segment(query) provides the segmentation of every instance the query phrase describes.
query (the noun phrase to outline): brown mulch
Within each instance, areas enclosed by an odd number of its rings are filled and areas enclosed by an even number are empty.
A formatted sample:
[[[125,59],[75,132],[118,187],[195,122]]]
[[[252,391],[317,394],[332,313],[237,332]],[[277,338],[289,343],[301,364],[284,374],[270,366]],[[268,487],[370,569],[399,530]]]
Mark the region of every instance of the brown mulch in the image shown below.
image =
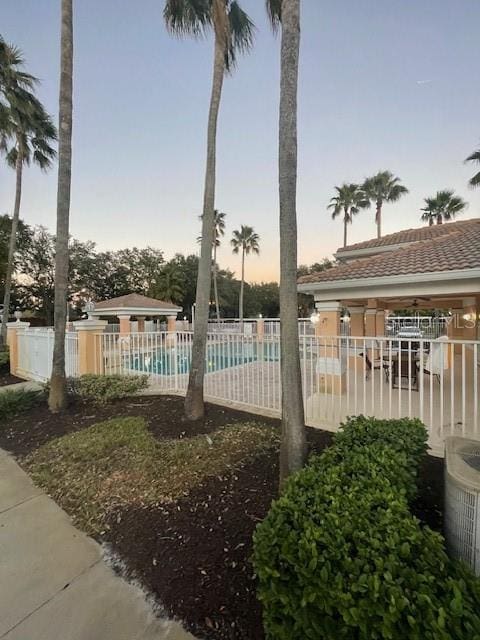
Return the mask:
[[[170,615],[179,618],[195,636],[208,640],[263,640],[261,610],[255,596],[255,583],[250,559],[252,552],[252,534],[256,526],[264,517],[277,493],[278,455],[273,450],[248,461],[241,467],[207,481],[173,504],[145,508],[135,507],[124,508],[112,514],[101,540],[107,543],[122,561],[124,571],[128,576],[138,579],[152,592]],[[112,417],[125,416],[144,416],[156,438],[171,438],[210,432],[220,426],[252,420],[252,415],[208,404],[206,420],[194,424],[182,422],[183,398],[163,396],[159,397],[141,397],[119,401],[102,408],[79,402],[72,404],[65,415],[52,415],[45,406],[38,407],[10,421],[7,427],[0,428],[0,446],[21,457],[51,439]],[[438,531],[442,529],[443,469],[442,460],[429,457],[421,470],[420,493],[414,507],[415,514]],[[331,442],[331,434],[308,428],[310,450],[320,451]],[[278,421],[260,418],[264,422],[279,425]]]
[[[19,378],[13,375],[8,372],[4,372],[0,373],[0,387],[6,386],[23,382],[25,382],[25,380]]]
[[[45,402],[9,420],[5,427],[0,428],[0,446],[17,456],[24,456],[50,440],[112,418],[135,416],[145,418],[153,434],[159,439],[178,438],[208,433],[226,424],[234,424],[254,420],[252,414],[232,410],[216,405],[208,405],[208,412],[204,421],[189,423],[183,422],[183,398],[175,396],[141,396],[116,401],[104,406],[81,401],[77,399],[73,400],[65,412],[53,415]],[[278,424],[277,420],[262,417],[261,421],[267,424]]]

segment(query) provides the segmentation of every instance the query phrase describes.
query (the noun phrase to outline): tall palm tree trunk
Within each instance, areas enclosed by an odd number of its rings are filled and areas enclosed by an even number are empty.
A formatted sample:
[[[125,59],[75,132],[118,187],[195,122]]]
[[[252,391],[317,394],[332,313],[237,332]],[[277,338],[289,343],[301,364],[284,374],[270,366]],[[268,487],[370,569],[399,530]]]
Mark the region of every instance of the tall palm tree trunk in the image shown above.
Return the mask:
[[[347,208],[345,208],[344,215],[344,235],[343,246],[346,247],[347,245],[347,239],[348,219],[348,212]]]
[[[281,486],[288,475],[302,467],[306,456],[306,446],[299,352],[299,341],[297,312],[297,231],[296,208],[297,170],[297,103],[300,32],[300,0],[283,0],[282,7],[281,78],[280,112],[279,123],[279,184],[280,206],[280,302],[281,348],[282,416],[282,438],[280,456],[280,480]]]
[[[225,68],[224,49],[217,34],[215,34],[215,44],[213,76],[207,135],[207,156],[202,223],[202,238],[197,280],[195,324],[192,349],[192,358],[187,392],[184,406],[186,419],[193,421],[202,418],[204,414],[204,397],[203,390],[209,307],[211,270],[212,242],[214,235],[214,221],[216,166],[216,139],[218,115],[222,91]]]
[[[376,214],[377,234],[377,238],[381,238],[382,234],[382,202],[381,200],[377,200],[376,205]]]
[[[244,303],[244,292],[245,270],[245,248],[243,248],[242,251],[241,277],[241,281],[239,299],[239,312],[240,328],[243,332]]]
[[[55,269],[55,290],[54,313],[55,335],[49,401],[49,406],[52,412],[57,412],[65,408],[67,401],[65,365],[65,342],[69,259],[68,250],[71,179],[71,155],[73,92],[73,21],[72,0],[62,0],[61,9],[61,53],[59,107],[59,142],[58,165],[57,210]]]
[[[437,225],[443,224],[443,218],[441,214],[437,215]]]
[[[216,238],[215,241],[213,251],[213,278],[214,292],[216,312],[216,317],[219,322],[220,319],[219,296],[218,297],[217,264],[217,253]]]
[[[11,226],[7,267],[5,279],[4,299],[3,302],[4,306],[3,311],[1,329],[1,343],[3,347],[6,344],[7,324],[9,316],[9,312],[11,292],[11,286],[14,263],[14,258],[16,249],[17,231],[18,227],[20,210],[22,187],[23,161],[23,154],[20,140],[18,140],[17,145],[16,172],[16,183],[15,200]]]

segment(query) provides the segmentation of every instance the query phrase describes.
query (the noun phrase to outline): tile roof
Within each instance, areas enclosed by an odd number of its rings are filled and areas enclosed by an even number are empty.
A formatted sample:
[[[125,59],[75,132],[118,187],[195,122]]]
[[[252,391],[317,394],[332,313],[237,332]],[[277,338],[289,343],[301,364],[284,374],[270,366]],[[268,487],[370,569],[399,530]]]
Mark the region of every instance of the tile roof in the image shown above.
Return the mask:
[[[123,308],[153,309],[169,309],[176,310],[180,308],[177,305],[148,297],[136,293],[133,293],[108,300],[95,303],[95,311],[100,310]]]
[[[480,218],[472,219],[436,225],[404,230],[378,238],[376,238],[339,248],[337,252],[340,258],[342,253],[353,251],[399,244],[415,242],[434,239],[452,233],[480,224]]]
[[[369,257],[361,258],[342,264],[322,272],[315,273],[298,278],[299,284],[336,281],[435,272],[444,272],[480,268],[480,219],[455,223],[437,226],[451,228],[435,236],[427,236],[416,242],[393,250]],[[396,236],[413,231],[423,231],[419,229],[391,235]],[[431,230],[436,227],[424,228]]]

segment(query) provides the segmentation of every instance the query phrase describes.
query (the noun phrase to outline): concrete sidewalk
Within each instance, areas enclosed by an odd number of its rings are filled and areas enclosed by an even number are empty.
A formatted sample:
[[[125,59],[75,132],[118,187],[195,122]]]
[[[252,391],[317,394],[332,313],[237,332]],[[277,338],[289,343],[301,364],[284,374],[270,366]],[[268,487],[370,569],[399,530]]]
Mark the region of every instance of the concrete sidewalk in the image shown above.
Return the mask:
[[[193,640],[193,636],[185,632],[178,623],[157,618],[140,590],[119,577],[104,563],[100,546],[90,538],[73,527],[68,517],[54,502],[33,485],[29,478],[9,455],[0,450],[0,639],[12,640]]]

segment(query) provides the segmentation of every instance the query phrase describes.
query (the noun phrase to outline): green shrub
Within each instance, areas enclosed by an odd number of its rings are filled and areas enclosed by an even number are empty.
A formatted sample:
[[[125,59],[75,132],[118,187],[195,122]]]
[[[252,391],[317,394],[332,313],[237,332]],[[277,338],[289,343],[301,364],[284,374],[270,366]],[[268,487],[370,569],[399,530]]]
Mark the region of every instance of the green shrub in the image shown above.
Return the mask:
[[[259,598],[263,605],[266,636],[272,640],[334,639],[363,640],[397,639],[434,640],[458,640],[465,638],[480,638],[480,591],[478,581],[465,569],[450,561],[445,553],[443,537],[420,524],[409,512],[408,499],[414,492],[415,476],[409,468],[414,460],[417,467],[425,450],[425,429],[416,421],[381,421],[359,418],[349,421],[334,440],[334,445],[323,454],[312,459],[309,465],[289,479],[282,495],[273,505],[264,522],[257,528],[254,538],[254,561],[259,583]]]
[[[0,350],[0,372],[3,373],[8,373],[10,369],[9,370],[10,364],[10,357],[9,350]]]
[[[4,420],[29,409],[39,402],[43,394],[39,391],[29,390],[6,390],[0,393],[0,420]]]
[[[84,399],[93,401],[102,404],[134,394],[148,386],[148,375],[134,375],[130,376],[116,375],[101,375],[87,374],[75,379],[69,380],[69,385],[72,392]]]

